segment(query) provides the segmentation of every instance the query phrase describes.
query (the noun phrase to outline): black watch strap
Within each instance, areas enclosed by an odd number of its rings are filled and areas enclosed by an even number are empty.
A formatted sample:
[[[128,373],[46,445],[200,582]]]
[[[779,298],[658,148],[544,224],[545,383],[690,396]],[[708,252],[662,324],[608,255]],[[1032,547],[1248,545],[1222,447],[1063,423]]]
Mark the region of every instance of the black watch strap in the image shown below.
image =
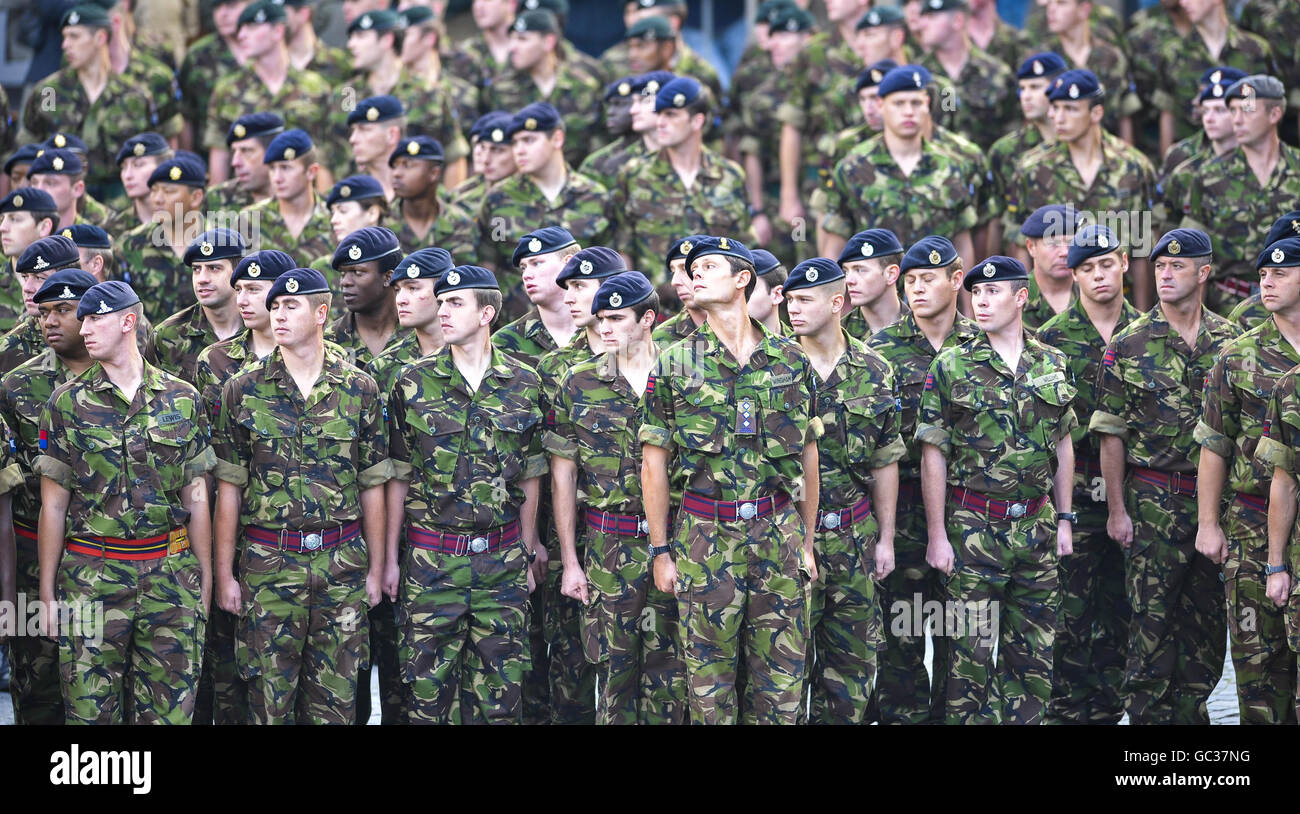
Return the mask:
[[[671,553],[671,547],[666,545],[657,547],[653,545],[649,547],[650,556],[653,558],[662,555]]]

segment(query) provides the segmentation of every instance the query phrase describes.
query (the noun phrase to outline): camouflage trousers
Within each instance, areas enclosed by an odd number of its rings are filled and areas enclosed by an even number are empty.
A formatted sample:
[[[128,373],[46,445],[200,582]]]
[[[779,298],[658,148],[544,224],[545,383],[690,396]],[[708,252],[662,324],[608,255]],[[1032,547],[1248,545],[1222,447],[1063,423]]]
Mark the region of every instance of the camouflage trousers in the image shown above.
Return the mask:
[[[646,538],[607,533],[586,527],[585,564],[590,599],[582,617],[582,641],[585,658],[597,668],[597,722],[601,724],[681,724],[686,722],[686,692],[684,666],[681,659],[676,599],[654,587]]]
[[[947,687],[947,724],[1040,724],[1052,690],[1052,659],[1059,594],[1057,565],[1055,509],[1049,499],[1036,515],[1015,520],[993,520],[949,502],[947,532],[954,544],[955,566],[948,585],[951,601],[945,610],[944,632],[950,634],[951,664]]]
[[[1117,724],[1124,714],[1123,688],[1127,637],[1130,615],[1125,586],[1125,563],[1123,549],[1107,535],[1104,488],[1089,476],[1085,487],[1076,487],[1073,503],[1080,519],[1074,524],[1073,554],[1059,561],[1060,600],[1053,657],[1052,693],[1046,717],[1050,723]]]
[[[194,716],[194,724],[236,725],[248,723],[247,685],[239,675],[235,659],[235,633],[240,617],[212,606],[207,626],[203,661]]]
[[[404,681],[411,686],[410,723],[522,723],[522,683],[529,666],[527,637],[530,612],[527,585],[527,558],[521,544],[481,554],[461,556],[409,547],[404,560],[399,612],[400,640],[399,659]]]
[[[1126,708],[1131,724],[1209,724],[1207,700],[1222,674],[1226,641],[1224,596],[1219,567],[1194,550],[1197,510],[1196,497],[1175,494],[1131,478],[1126,480],[1127,501],[1133,524],[1133,537],[1126,568],[1126,588],[1131,609],[1125,677]]]
[[[1226,512],[1224,531],[1229,543],[1229,556],[1225,571],[1227,594],[1227,622],[1230,650],[1235,670],[1241,724],[1295,724],[1296,659],[1287,642],[1285,612],[1267,598],[1264,568],[1267,564],[1267,513],[1234,500]]]
[[[547,647],[550,723],[558,725],[592,725],[596,719],[596,669],[584,656],[582,626],[583,609],[581,603],[561,593],[562,565],[558,556],[548,560],[548,570],[544,584],[539,590],[545,591],[546,597],[543,614],[543,635]]]
[[[365,584],[369,558],[364,540],[358,537],[334,547],[313,552],[294,552],[245,541],[239,564],[239,578],[244,594],[244,609],[237,632],[236,659],[241,676],[247,681],[251,724],[351,724],[355,717],[358,670],[369,663],[369,638]]]
[[[875,545],[878,540],[878,525],[871,514],[859,522],[839,529],[818,531],[815,544],[820,578],[812,586],[809,608],[810,626],[807,690],[809,701],[809,722],[819,724],[864,724],[875,680],[877,651],[881,644],[881,611],[873,578]]]
[[[800,559],[805,527],[792,502],[769,516],[731,522],[704,519],[679,512],[674,544],[678,571],[677,596],[691,723],[696,724],[735,724],[741,718],[736,682],[739,661],[746,665],[744,723],[797,723],[800,717],[800,702],[806,674],[808,578]]]
[[[60,678],[67,724],[121,724],[127,720],[122,695],[130,693],[131,722],[143,724],[191,724],[202,657],[206,616],[202,607],[200,564],[190,548],[179,553],[148,560],[125,561],[65,551],[57,575],[56,600],[67,603],[98,603],[102,608],[102,632],[87,630],[87,616],[59,631]]]
[[[544,725],[550,723],[550,680],[549,669],[550,659],[544,631],[544,620],[548,601],[545,589],[540,589],[531,594],[528,634],[526,640],[525,660],[530,666],[524,675],[522,693],[523,723],[530,725]]]
[[[919,481],[913,491],[900,491],[895,542],[895,569],[878,585],[879,603],[883,618],[883,642],[877,656],[877,677],[869,717],[883,724],[909,724],[942,723],[945,717],[947,700],[946,685],[949,668],[949,640],[946,636],[932,635],[932,670],[928,675],[925,665],[926,635],[912,624],[926,606],[941,607],[948,595],[944,575],[930,567],[925,560],[927,538],[924,515],[920,503]],[[909,506],[904,503],[909,494],[917,501]]]
[[[39,636],[14,636],[8,642],[11,675],[9,691],[13,705],[15,723],[19,725],[60,725],[64,723],[65,715],[59,676],[59,649],[56,640]],[[39,567],[34,537],[26,537],[22,532],[35,535],[30,527],[21,528],[15,523],[17,549],[16,556],[16,592],[27,597],[28,603],[39,599]]]
[[[409,687],[402,682],[398,656],[400,638],[396,606],[386,597],[382,597],[381,602],[369,611],[371,664],[378,670],[381,725],[403,725],[407,723]],[[355,725],[366,725],[371,717],[371,666],[358,670],[358,692]]]

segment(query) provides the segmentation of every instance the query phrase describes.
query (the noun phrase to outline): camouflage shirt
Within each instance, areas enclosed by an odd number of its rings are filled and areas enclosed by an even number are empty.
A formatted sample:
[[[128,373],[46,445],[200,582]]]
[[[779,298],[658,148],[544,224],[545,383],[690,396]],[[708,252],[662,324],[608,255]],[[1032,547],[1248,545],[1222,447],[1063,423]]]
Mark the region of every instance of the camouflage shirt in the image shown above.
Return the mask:
[[[156,108],[157,122],[156,131],[168,138],[178,136],[183,128],[182,92],[174,70],[156,57],[138,48],[133,48],[129,56],[125,71],[120,75],[132,84],[149,89],[150,100]]]
[[[1125,48],[1124,20],[1113,8],[1101,3],[1094,3],[1089,17],[1088,24],[1094,37],[1122,48]],[[1047,40],[1051,35],[1047,25],[1045,6],[1034,5],[1030,7],[1025,19],[1023,30],[1026,41],[1030,43],[1041,43]]]
[[[414,330],[407,330],[397,337],[366,365],[366,370],[375,380],[380,390],[381,398],[387,400],[398,377],[408,365],[419,360],[423,355],[419,339]]]
[[[924,384],[915,441],[938,447],[947,460],[947,483],[1003,500],[1029,500],[1050,493],[1056,468],[1055,446],[1079,425],[1070,405],[1076,394],[1064,354],[1039,343],[1026,333],[1018,367],[1013,373],[982,331],[971,342],[958,348],[947,348],[936,356]]]
[[[179,311],[162,322],[155,331],[150,347],[159,367],[169,373],[197,386],[197,365],[200,354],[208,347],[219,341],[201,306],[195,304]]]
[[[669,450],[669,490],[687,490],[715,500],[752,500],[781,493],[801,496],[804,482],[801,451],[823,434],[816,406],[816,386],[813,369],[797,343],[775,335],[751,319],[761,338],[751,357],[739,363],[717,338],[707,321],[690,340],[671,346],[660,355],[646,391],[638,440]]]
[[[24,316],[13,329],[0,338],[0,376],[39,354],[47,347],[39,321],[36,317]]]
[[[120,241],[119,255],[121,262],[122,279],[129,283],[139,296],[151,320],[159,321],[196,303],[191,282],[191,271],[183,262],[183,258],[164,242],[162,227],[151,222],[137,227],[124,235]]]
[[[1252,74],[1275,74],[1276,70],[1270,46],[1263,38],[1245,31],[1229,22],[1226,41],[1217,57],[1211,56],[1202,38],[1194,28],[1183,36],[1176,35],[1163,38],[1152,58],[1154,75],[1158,80],[1152,91],[1151,104],[1161,111],[1174,113],[1176,121],[1175,139],[1181,139],[1193,134],[1198,128],[1197,120],[1193,118],[1192,104],[1198,91],[1199,78],[1207,68],[1215,66],[1230,66]]]
[[[688,311],[684,309],[656,326],[652,332],[651,339],[658,347],[661,352],[670,346],[694,334],[698,329]]]
[[[384,484],[393,475],[382,408],[374,380],[350,365],[337,350],[326,346],[322,373],[305,400],[286,368],[279,347],[263,361],[248,365],[224,385],[215,430],[216,478],[243,488],[241,524],[302,531],[326,530],[361,518],[360,491]]]
[[[553,403],[560,381],[573,366],[590,361],[596,355],[591,346],[585,329],[578,329],[572,339],[563,347],[544,354],[538,359],[535,366],[539,376],[541,392],[546,406]]]
[[[333,252],[334,247],[330,213],[323,197],[313,193],[313,204],[311,214],[297,237],[293,236],[282,214],[279,202],[276,198],[268,198],[245,209],[250,224],[254,226],[254,237],[248,248],[250,252],[271,249],[289,252],[297,256],[314,257]]]
[[[224,40],[216,32],[198,39],[187,52],[178,72],[178,79],[182,93],[182,108],[185,120],[192,123],[196,151],[205,156],[207,148],[224,145],[225,130],[221,131],[220,138],[211,142],[207,141],[208,130],[207,119],[210,113],[210,102],[219,79],[240,69],[240,64]]]
[[[442,84],[430,87],[420,78],[402,68],[396,83],[386,92],[401,101],[406,117],[405,137],[425,135],[435,138],[442,144],[446,163],[450,164],[468,155],[469,146],[462,132],[462,122],[450,94]],[[347,144],[351,126],[346,122],[353,108],[344,104],[344,94],[348,89],[364,98],[378,93],[370,86],[368,74],[363,73],[352,76],[340,86],[329,115],[329,124],[332,143],[338,146],[331,165],[337,178],[349,173],[351,151],[342,147]]]
[[[494,332],[491,339],[493,345],[511,357],[518,359],[530,366],[536,366],[544,356],[559,349],[559,345],[541,320],[538,309],[534,307],[524,315]]]
[[[390,443],[397,478],[411,484],[405,505],[407,523],[421,528],[483,531],[497,528],[517,519],[524,500],[523,482],[546,474],[547,465],[541,444],[542,415],[540,405],[536,371],[493,348],[489,366],[477,389],[471,389],[453,362],[449,347],[405,367],[389,395]]]
[[[17,325],[26,313],[25,302],[17,274],[13,269],[16,262],[0,254],[0,332],[7,332]]]
[[[363,340],[357,328],[355,313],[348,311],[328,325],[325,332],[325,339],[341,349],[347,362],[362,370],[366,369],[376,357]],[[400,341],[408,333],[413,333],[410,329],[403,328],[397,325],[381,353]]]
[[[489,186],[485,177],[481,175],[472,175],[449,192],[448,202],[454,203],[471,213],[478,213],[483,198]]]
[[[944,124],[969,138],[986,150],[1018,120],[1019,109],[1016,99],[1016,74],[1004,63],[973,44],[959,76],[949,78],[956,91],[956,111]],[[936,75],[947,75],[934,52],[921,55],[919,63]]]
[[[257,361],[252,352],[250,330],[245,329],[239,333],[227,339],[216,341],[206,347],[199,353],[194,366],[193,382],[215,423],[219,410],[222,389],[227,381],[249,363]]]
[[[1189,347],[1168,322],[1159,304],[1115,334],[1104,356],[1097,381],[1096,407],[1088,427],[1091,432],[1117,436],[1124,440],[1128,465],[1173,472],[1195,473],[1199,447],[1193,436],[1200,413],[1204,384],[1217,355],[1240,332],[1235,325],[1202,307],[1200,328],[1194,347]]]
[[[867,320],[861,308],[852,308],[841,318],[841,323],[845,332],[851,337],[865,343],[869,341],[876,331],[872,331]],[[900,309],[899,320],[910,314],[910,308],[905,299],[900,299]]]
[[[1300,446],[1300,368],[1293,368],[1278,378],[1269,398],[1263,433],[1255,452],[1258,462],[1267,470],[1270,484],[1274,468],[1279,468],[1295,477],[1300,477],[1300,457],[1295,453]],[[1287,559],[1292,575],[1300,571],[1300,546],[1287,544]]]
[[[26,480],[24,488],[14,491],[12,509],[15,518],[34,526],[38,521],[41,504],[40,479],[33,469],[34,462],[41,453],[39,430],[42,412],[54,391],[72,376],[72,372],[50,348],[36,357],[23,363],[6,374],[0,382],[0,420],[11,429],[16,459]]]
[[[477,257],[477,233],[472,215],[458,204],[450,202],[440,194],[438,200],[439,212],[432,225],[425,234],[418,236],[402,214],[403,199],[397,198],[392,205],[391,225],[398,238],[403,253],[408,254],[419,248],[433,246],[442,248],[450,252],[457,262],[468,262]]]
[[[641,135],[632,133],[603,146],[586,157],[579,168],[579,172],[611,190],[615,188],[619,173],[631,160],[644,157],[649,154]]]
[[[1028,284],[1028,299],[1022,313],[1022,320],[1025,328],[1031,331],[1036,331],[1043,325],[1058,315],[1051,305],[1042,294],[1041,289],[1038,284],[1035,275],[1031,272]],[[1071,305],[1078,297],[1077,286],[1072,288]]]
[[[1132,116],[1142,109],[1142,103],[1137,93],[1128,59],[1119,47],[1102,39],[1093,38],[1086,64],[1075,64],[1066,53],[1058,37],[1053,35],[1042,50],[1052,51],[1063,56],[1070,64],[1070,68],[1090,70],[1096,75],[1106,92],[1103,125],[1110,132],[1117,133],[1119,121],[1122,117]]]
[[[1270,317],[1272,313],[1263,307],[1261,293],[1255,293],[1237,305],[1228,315],[1228,320],[1239,326],[1242,331],[1248,331],[1256,327]]]
[[[253,193],[243,188],[237,178],[233,178],[206,190],[204,205],[209,218],[219,212],[236,212],[241,211],[266,198],[259,199],[254,197]]]
[[[182,503],[181,490],[197,478],[203,477],[215,464],[206,417],[194,388],[145,362],[140,386],[129,405],[98,363],[56,388],[45,407],[39,426],[41,453],[32,465],[36,474],[54,481],[71,493],[66,522],[66,536],[86,535],[138,539],[166,533],[188,522],[189,516]]]
[[[850,115],[847,108],[856,106],[856,94],[851,94],[853,83],[864,65],[836,29],[815,34],[796,58],[791,70],[783,74],[787,85],[780,97],[786,101],[778,110],[779,121],[799,129],[805,140],[814,142],[824,134],[836,132],[857,123],[861,113]],[[842,91],[846,82],[852,98],[846,99]]]
[[[321,75],[309,70],[302,71],[289,67],[285,82],[273,94],[249,64],[232,70],[216,81],[207,105],[208,114],[203,140],[209,147],[220,146],[224,148],[226,135],[234,121],[241,116],[260,111],[275,111],[294,126],[313,134],[314,139],[326,139],[326,144],[316,143],[319,164],[333,168],[338,162],[335,157],[340,154],[348,154],[345,144],[328,139],[330,111],[334,109],[333,86]]]
[[[489,109],[513,111],[519,110],[531,103],[541,101],[552,105],[560,115],[565,125],[564,158],[575,167],[587,156],[591,134],[601,129],[601,83],[586,70],[560,62],[558,66],[554,86],[549,95],[543,94],[530,75],[509,69],[493,79],[487,90]]]

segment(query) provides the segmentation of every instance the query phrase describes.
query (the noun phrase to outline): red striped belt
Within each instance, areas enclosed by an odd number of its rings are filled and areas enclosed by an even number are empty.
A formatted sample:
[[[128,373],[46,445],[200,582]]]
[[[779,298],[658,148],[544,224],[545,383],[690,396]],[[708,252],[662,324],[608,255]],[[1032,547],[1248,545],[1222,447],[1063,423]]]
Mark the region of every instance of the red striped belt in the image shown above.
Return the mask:
[[[608,513],[593,509],[585,509],[586,524],[591,528],[603,533],[627,536],[648,536],[648,521],[644,516],[624,515]]]
[[[1194,474],[1173,473],[1141,467],[1133,467],[1132,472],[1135,479],[1149,485],[1156,486],[1176,494],[1195,496],[1197,492],[1197,480]]]
[[[960,487],[952,487],[950,491],[953,498],[961,507],[974,511],[991,519],[1016,519],[1035,515],[1049,499],[1049,494],[1025,501],[1010,501],[992,498],[977,492]]]
[[[406,537],[409,544],[417,548],[451,554],[455,556],[466,556],[495,551],[514,544],[520,539],[519,520],[514,520],[496,530],[468,533],[447,533],[410,526],[406,526]]]
[[[13,528],[16,539],[19,545],[30,544],[35,544],[37,539],[37,535],[35,526],[20,520],[15,519],[13,522]]]
[[[245,526],[244,533],[248,540],[262,546],[299,553],[309,553],[331,549],[360,536],[360,521],[352,521],[330,529],[318,531],[297,531],[286,529],[275,530],[256,526]]]
[[[1097,476],[1102,476],[1102,472],[1099,460],[1094,458],[1080,458],[1076,460],[1076,471],[1088,477]]]
[[[730,522],[740,519],[746,520],[768,516],[786,507],[790,502],[790,496],[784,492],[750,501],[716,501],[689,491],[683,492],[682,509],[688,513],[701,518]]]
[[[1232,277],[1225,277],[1213,281],[1213,285],[1224,292],[1238,297],[1242,299],[1248,298],[1253,294],[1254,288],[1253,284],[1245,280]]]
[[[144,538],[125,538],[82,535],[68,537],[65,543],[66,550],[75,553],[101,557],[106,559],[132,561],[155,559],[171,554],[179,553],[189,548],[188,534],[184,528],[178,528],[169,532]]]
[[[898,490],[898,503],[901,507],[906,501],[919,501],[922,493],[919,479],[907,479],[900,480]]]
[[[846,529],[859,522],[869,515],[871,507],[870,497],[864,497],[850,508],[819,512],[816,531],[828,530],[833,531]]]
[[[1234,496],[1236,501],[1249,508],[1261,513],[1267,513],[1269,502],[1267,497],[1261,497],[1242,493],[1238,493]]]

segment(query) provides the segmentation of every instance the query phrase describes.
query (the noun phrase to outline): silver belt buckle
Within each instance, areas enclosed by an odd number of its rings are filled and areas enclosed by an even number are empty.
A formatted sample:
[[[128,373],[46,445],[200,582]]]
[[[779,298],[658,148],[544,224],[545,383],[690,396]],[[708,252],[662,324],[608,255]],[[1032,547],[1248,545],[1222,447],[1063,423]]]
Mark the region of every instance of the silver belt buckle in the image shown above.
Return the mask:
[[[755,504],[751,502],[745,502],[739,508],[738,513],[739,517],[746,520],[753,519],[757,513],[757,509]]]
[[[838,528],[841,522],[839,512],[828,512],[823,514],[822,523],[823,527],[834,530]]]
[[[303,541],[303,547],[307,550],[314,551],[321,548],[323,540],[320,533],[313,532],[304,536]]]
[[[1027,504],[1023,503],[1015,503],[1010,508],[1007,515],[1012,518],[1019,518],[1025,516],[1027,509]]]
[[[638,532],[643,535],[648,535],[648,518],[641,518],[638,522]]]
[[[488,539],[484,537],[476,537],[471,540],[469,544],[469,549],[471,552],[476,554],[485,552],[488,548],[489,544]]]

